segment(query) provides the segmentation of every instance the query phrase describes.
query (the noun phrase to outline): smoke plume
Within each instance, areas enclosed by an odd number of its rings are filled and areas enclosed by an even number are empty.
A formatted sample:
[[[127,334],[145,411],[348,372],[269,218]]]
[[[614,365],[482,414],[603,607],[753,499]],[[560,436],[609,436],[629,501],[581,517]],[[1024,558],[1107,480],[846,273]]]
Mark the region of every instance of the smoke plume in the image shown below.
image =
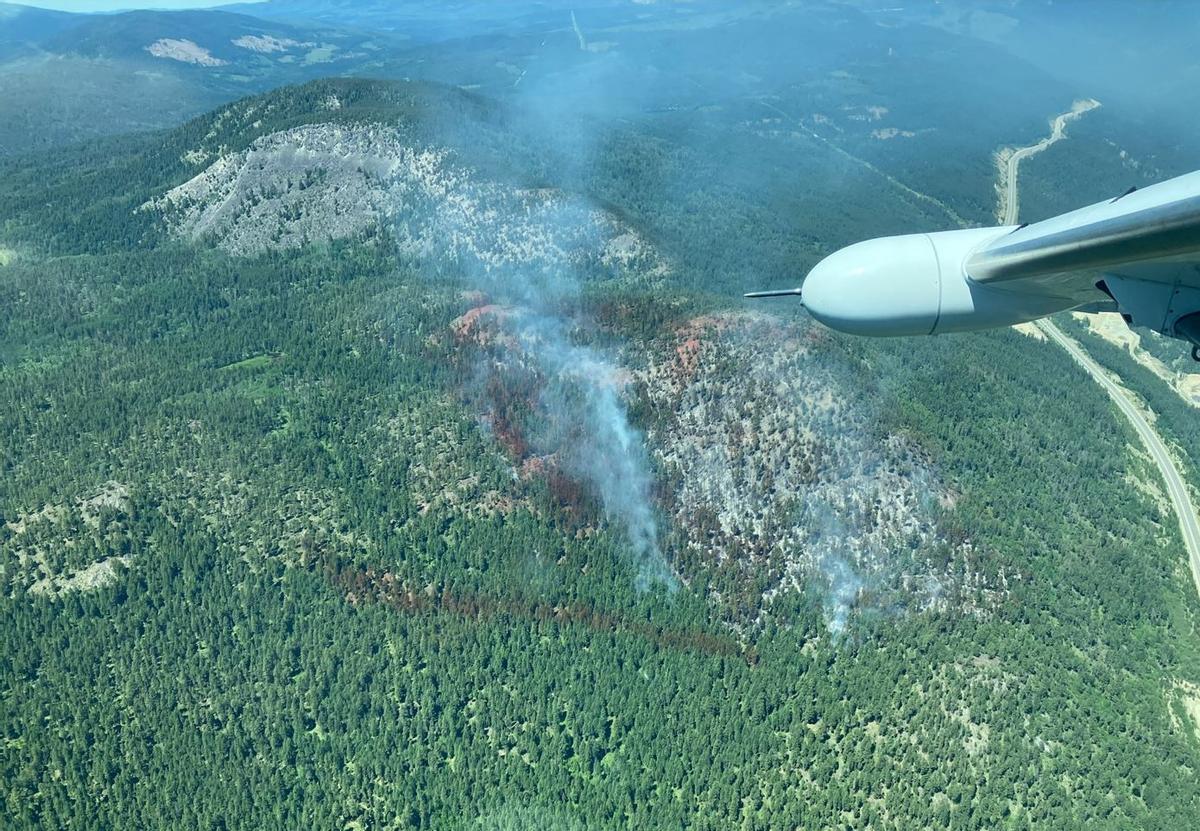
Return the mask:
[[[499,323],[506,331],[509,355],[484,354],[475,379],[477,398],[486,398],[486,389],[514,364],[537,379],[536,423],[524,438],[538,455],[553,459],[559,470],[588,486],[598,499],[608,520],[626,531],[641,588],[660,581],[672,589],[675,580],[660,551],[658,529],[651,496],[652,477],[642,434],[631,422],[622,395],[626,374],[608,351],[573,339],[573,334],[593,328],[580,298],[585,272],[621,270],[620,258],[610,251],[614,238],[628,239],[630,232],[605,213],[581,200],[548,190],[528,191],[481,179],[471,171],[447,164],[437,172],[438,187],[427,187],[426,212],[399,211],[395,231],[403,249],[423,260],[455,264],[465,285],[486,292],[492,302],[510,310]]]
[[[827,630],[835,641],[841,638],[846,631],[849,617],[863,587],[863,581],[850,565],[842,558],[834,554],[827,554],[819,561],[819,573],[825,584],[822,599],[822,611]]]
[[[592,348],[571,343],[565,335],[563,321],[539,315],[533,326],[524,329],[520,338],[541,359],[547,380],[539,402],[547,417],[547,429],[538,440],[544,451],[556,454],[565,472],[590,484],[600,496],[607,517],[625,526],[635,558],[639,588],[646,588],[655,581],[674,587],[674,578],[659,550],[657,523],[651,501],[651,476],[642,433],[631,424],[620,394],[621,385],[616,364]]]

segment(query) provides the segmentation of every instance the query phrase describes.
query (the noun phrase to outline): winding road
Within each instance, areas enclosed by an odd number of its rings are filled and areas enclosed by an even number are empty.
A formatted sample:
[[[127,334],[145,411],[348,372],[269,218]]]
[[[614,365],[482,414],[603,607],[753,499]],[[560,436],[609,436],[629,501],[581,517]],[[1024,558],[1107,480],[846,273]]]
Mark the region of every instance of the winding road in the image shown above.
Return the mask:
[[[1049,318],[1036,321],[1040,330],[1075,359],[1108,394],[1134,429],[1162,476],[1179,523],[1181,533],[1188,555],[1190,569],[1198,593],[1200,593],[1200,524],[1186,483],[1162,440],[1130,393],[1085,352],[1081,346],[1062,332]],[[1064,138],[1066,123],[1099,106],[1099,102],[1089,99],[1075,104],[1071,110],[1054,118],[1051,135],[1035,144],[1017,149],[1008,155],[999,157],[1000,171],[1004,184],[1000,197],[1000,218],[1005,225],[1016,224],[1019,211],[1018,177],[1020,162]]]
[[[1017,223],[1019,208],[1018,176],[1020,163],[1027,158],[1042,152],[1066,137],[1066,127],[1069,122],[1100,106],[1100,102],[1093,99],[1085,99],[1074,102],[1072,109],[1055,117],[1052,123],[1051,134],[1034,144],[1013,150],[1007,157],[1001,155],[1000,160],[1004,182],[1004,186],[1000,193],[1000,207],[998,214],[1002,225],[1012,225]]]

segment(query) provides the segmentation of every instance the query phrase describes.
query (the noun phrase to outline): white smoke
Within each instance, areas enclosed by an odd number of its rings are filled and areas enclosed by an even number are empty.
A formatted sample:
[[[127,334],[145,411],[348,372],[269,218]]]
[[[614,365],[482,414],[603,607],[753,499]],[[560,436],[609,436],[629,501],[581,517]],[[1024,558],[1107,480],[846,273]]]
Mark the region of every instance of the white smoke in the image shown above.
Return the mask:
[[[602,503],[606,517],[626,530],[641,588],[660,582],[673,589],[676,580],[662,555],[652,497],[652,478],[643,436],[630,421],[622,396],[621,367],[603,350],[574,341],[570,333],[589,324],[579,311],[583,269],[604,259],[605,247],[617,230],[609,216],[582,201],[546,191],[524,191],[481,180],[466,169],[447,166],[441,169],[442,188],[427,188],[428,196],[421,210],[397,210],[396,234],[405,250],[423,259],[455,264],[471,287],[482,289],[499,302],[520,308],[508,321],[522,354],[518,359],[534,368],[543,381],[538,408],[545,427],[530,436],[539,453],[555,457],[563,471],[591,487]]]
[[[854,543],[857,533],[851,513],[844,510],[817,488],[807,494],[808,545],[814,553],[814,584],[819,592],[823,619],[831,638],[836,642],[846,634],[852,614],[862,597],[867,582],[852,563]]]
[[[825,583],[822,598],[822,611],[827,630],[835,641],[840,639],[846,632],[850,614],[858,600],[864,585],[862,579],[844,559],[834,554],[826,554],[819,562],[819,576]]]
[[[677,583],[660,551],[657,524],[652,501],[652,479],[642,433],[631,424],[620,394],[617,365],[592,348],[571,343],[565,336],[563,321],[552,318],[539,318],[535,329],[525,328],[521,339],[536,350],[548,378],[539,402],[551,419],[564,421],[572,428],[570,437],[555,430],[543,439],[545,451],[556,454],[565,471],[591,485],[600,496],[607,517],[624,525],[634,554],[639,588],[645,589],[658,581],[673,589]]]

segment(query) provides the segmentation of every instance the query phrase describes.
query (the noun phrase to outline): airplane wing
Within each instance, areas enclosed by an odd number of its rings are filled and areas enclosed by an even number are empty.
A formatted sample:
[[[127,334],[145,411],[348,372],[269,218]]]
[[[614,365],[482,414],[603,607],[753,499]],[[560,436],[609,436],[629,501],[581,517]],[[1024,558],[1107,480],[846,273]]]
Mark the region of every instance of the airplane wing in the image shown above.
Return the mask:
[[[1020,323],[1068,309],[1119,310],[1127,322],[1191,342],[1200,356],[1200,175],[1198,171],[1034,224],[907,235],[870,240],[841,249],[818,263],[800,288],[803,305],[820,321],[834,329],[862,335],[908,335],[977,330]]]
[[[1200,274],[1193,265],[1200,262],[1200,171],[1187,175],[1031,225],[1022,226],[970,256],[965,267],[972,280],[985,284],[1068,274],[1079,275],[1121,273],[1148,263],[1186,263],[1193,267],[1175,269],[1188,284],[1200,287]]]

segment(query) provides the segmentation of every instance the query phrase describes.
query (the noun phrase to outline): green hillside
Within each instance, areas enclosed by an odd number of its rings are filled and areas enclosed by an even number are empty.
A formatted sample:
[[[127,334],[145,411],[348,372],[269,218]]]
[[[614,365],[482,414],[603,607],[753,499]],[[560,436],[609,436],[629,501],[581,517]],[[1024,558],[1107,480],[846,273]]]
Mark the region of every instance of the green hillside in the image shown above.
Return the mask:
[[[744,222],[743,248],[767,274],[793,273],[844,237],[929,220],[903,196],[864,184],[836,213],[819,187],[766,211],[696,144],[636,125],[606,135],[597,172],[573,172],[502,104],[446,86],[327,80],[243,100],[172,131],[6,163],[0,176],[0,248],[21,252],[0,269],[0,619],[0,782],[11,827],[311,828],[1188,828],[1200,822],[1197,601],[1150,463],[1127,450],[1135,438],[1067,356],[1015,333],[867,343],[821,332],[801,318],[749,314],[728,295],[745,275],[730,279],[698,210]],[[286,168],[322,141],[361,135],[381,154],[356,162],[362,180],[439,148],[433,180],[349,233],[290,247],[266,236],[256,253],[231,253],[239,212],[187,234],[150,204],[214,171],[285,170],[272,192],[231,190],[248,213],[278,198],[292,226],[341,197],[315,173],[335,157]],[[557,261],[544,252],[494,273],[405,244],[399,231],[449,210],[433,194],[525,205],[557,231],[587,218],[576,264],[545,269],[573,284],[539,306],[511,277]],[[657,550],[674,580],[644,580],[632,537],[599,477],[570,464],[571,445],[592,440],[570,417],[590,397],[616,403],[645,441]],[[833,541],[860,584],[847,592],[804,558]],[[862,503],[810,503],[782,492],[796,484],[838,492],[870,482]],[[815,140],[802,145],[803,171],[852,171],[845,159]],[[537,355],[550,344],[611,374],[597,382]],[[695,163],[693,195],[662,187],[676,165]],[[702,475],[732,485],[713,501],[690,488]],[[878,533],[882,543],[857,559],[848,541]],[[638,245],[652,251],[612,265],[613,251]],[[756,498],[770,498],[769,522],[754,526]],[[890,510],[924,530],[891,532]],[[773,243],[795,226],[811,229],[801,242]],[[710,443],[739,450],[705,463]],[[731,521],[720,507],[752,503]],[[745,477],[717,478],[745,463]]]
[[[395,59],[397,42],[385,33],[349,31],[328,26],[293,25],[218,11],[136,11],[104,15],[67,14],[0,4],[0,156],[17,155],[106,135],[174,126],[226,102],[283,84],[333,75],[377,73]]]

